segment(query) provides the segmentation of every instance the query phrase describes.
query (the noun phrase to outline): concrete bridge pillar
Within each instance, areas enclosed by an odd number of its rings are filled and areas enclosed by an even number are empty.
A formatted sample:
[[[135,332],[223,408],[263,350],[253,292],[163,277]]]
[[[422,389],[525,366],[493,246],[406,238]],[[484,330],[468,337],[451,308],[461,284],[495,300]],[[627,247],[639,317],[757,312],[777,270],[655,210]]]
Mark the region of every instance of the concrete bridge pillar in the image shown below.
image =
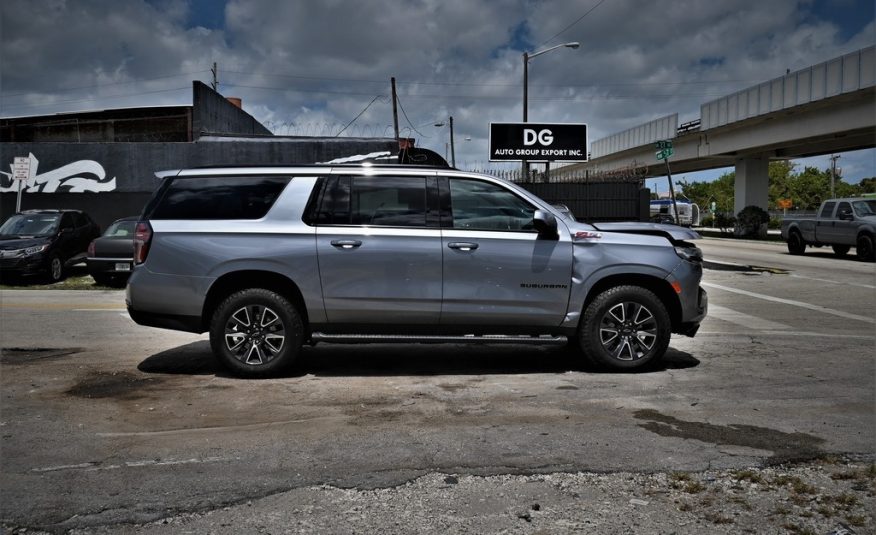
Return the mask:
[[[735,191],[734,216],[747,206],[753,205],[768,210],[768,191],[769,181],[768,172],[769,158],[765,156],[738,158],[735,165]]]

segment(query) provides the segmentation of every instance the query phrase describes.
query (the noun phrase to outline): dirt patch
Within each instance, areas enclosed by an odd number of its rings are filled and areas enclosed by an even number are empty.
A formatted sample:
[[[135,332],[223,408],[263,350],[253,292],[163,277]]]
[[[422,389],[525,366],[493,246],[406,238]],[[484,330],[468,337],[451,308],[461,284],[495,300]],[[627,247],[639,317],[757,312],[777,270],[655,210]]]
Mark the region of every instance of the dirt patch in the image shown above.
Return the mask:
[[[634,412],[635,418],[649,421],[638,426],[664,437],[676,437],[716,444],[740,446],[774,452],[771,462],[785,462],[795,460],[806,460],[823,456],[821,446],[825,441],[818,437],[802,433],[787,433],[769,428],[747,425],[718,425],[701,422],[686,421],[662,414],[655,410],[645,409]]]
[[[36,347],[32,348],[4,348],[0,349],[0,363],[16,365],[26,364],[37,361],[43,362],[47,360],[56,359],[75,354],[84,350],[81,348],[43,348]]]
[[[161,380],[151,377],[141,377],[127,372],[109,373],[96,372],[84,377],[65,393],[76,397],[94,399],[111,398],[123,400],[139,399],[147,396],[145,389],[159,385]]]

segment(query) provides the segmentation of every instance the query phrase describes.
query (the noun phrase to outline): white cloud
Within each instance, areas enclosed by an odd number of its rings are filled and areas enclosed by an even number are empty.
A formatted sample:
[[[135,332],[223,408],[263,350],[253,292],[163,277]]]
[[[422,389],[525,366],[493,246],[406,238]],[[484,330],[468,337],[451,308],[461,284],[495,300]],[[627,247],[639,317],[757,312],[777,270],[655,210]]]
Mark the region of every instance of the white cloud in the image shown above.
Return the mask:
[[[580,50],[561,49],[534,59],[530,65],[530,120],[589,123],[592,140],[677,111],[682,121],[698,117],[700,104],[751,85],[874,43],[873,9],[861,15],[872,20],[864,29],[845,41],[836,23],[812,17],[812,3],[792,0],[729,0],[717,3],[698,0],[608,0],[555,39],[547,41],[595,5],[597,0],[422,0],[400,3],[393,0],[296,2],[281,0],[228,0],[223,29],[186,28],[190,7],[184,0],[6,0],[0,4],[3,55],[0,59],[0,115],[11,116],[125,106],[191,103],[190,79],[209,81],[211,62],[219,63],[220,92],[243,99],[244,107],[260,120],[278,126],[280,133],[332,132],[346,124],[381,94],[348,132],[361,135],[391,135],[390,77],[397,77],[402,105],[417,134],[401,116],[403,133],[418,138],[421,145],[443,153],[448,131],[431,125],[454,115],[458,163],[486,163],[488,128],[490,122],[521,120],[522,52],[569,41],[580,41]],[[876,175],[865,159],[860,172]]]

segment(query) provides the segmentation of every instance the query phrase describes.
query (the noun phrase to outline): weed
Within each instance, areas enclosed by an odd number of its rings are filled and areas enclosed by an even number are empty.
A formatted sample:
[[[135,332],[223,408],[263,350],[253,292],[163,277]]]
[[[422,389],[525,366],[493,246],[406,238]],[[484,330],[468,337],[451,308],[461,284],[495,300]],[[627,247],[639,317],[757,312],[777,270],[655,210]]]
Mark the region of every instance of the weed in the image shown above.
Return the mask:
[[[817,533],[810,528],[805,526],[801,526],[790,522],[786,522],[781,526],[790,532],[800,535],[817,535]]]
[[[801,494],[815,494],[816,492],[815,487],[806,483],[798,479],[792,483],[792,489],[794,493]]]
[[[839,472],[831,474],[830,478],[837,481],[857,479],[859,476],[858,472],[851,471],[853,472]]]
[[[773,513],[775,515],[783,515],[783,516],[788,514],[792,511],[789,508],[784,505],[779,504],[776,508]]]
[[[817,508],[817,512],[823,516],[827,518],[833,517],[835,513],[834,509],[827,505],[822,505]]]
[[[678,510],[682,512],[689,512],[693,510],[694,509],[693,505],[687,502],[681,502],[678,506]]]
[[[730,497],[730,501],[738,505],[744,509],[748,511],[752,510],[750,503],[744,498],[739,496],[735,496],[731,498]]]
[[[789,497],[789,501],[798,506],[802,507],[808,505],[810,498],[804,495],[798,494],[793,492]]]
[[[850,515],[845,518],[850,526],[861,527],[866,525],[867,520],[864,515]]]
[[[735,479],[741,481],[748,481],[752,483],[763,483],[763,477],[758,473],[752,470],[738,470],[733,473],[732,476]]]
[[[844,493],[835,497],[832,501],[842,508],[848,510],[858,504],[858,500],[856,496],[852,494],[848,493]]]
[[[685,484],[683,488],[684,492],[691,494],[696,494],[701,492],[705,490],[706,488],[701,482],[697,481],[690,481]]]
[[[734,519],[724,516],[719,513],[709,512],[704,515],[705,519],[715,524],[730,524],[734,523]]]

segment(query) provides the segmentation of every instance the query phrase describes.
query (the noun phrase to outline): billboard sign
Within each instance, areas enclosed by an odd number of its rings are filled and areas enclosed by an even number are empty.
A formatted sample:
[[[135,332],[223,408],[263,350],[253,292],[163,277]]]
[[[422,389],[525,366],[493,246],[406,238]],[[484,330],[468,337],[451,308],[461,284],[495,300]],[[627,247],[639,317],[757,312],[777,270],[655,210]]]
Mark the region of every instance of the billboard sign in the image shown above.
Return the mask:
[[[533,162],[563,161],[570,162],[587,162],[587,125],[583,123],[490,123],[490,161],[518,161],[527,160]]]

